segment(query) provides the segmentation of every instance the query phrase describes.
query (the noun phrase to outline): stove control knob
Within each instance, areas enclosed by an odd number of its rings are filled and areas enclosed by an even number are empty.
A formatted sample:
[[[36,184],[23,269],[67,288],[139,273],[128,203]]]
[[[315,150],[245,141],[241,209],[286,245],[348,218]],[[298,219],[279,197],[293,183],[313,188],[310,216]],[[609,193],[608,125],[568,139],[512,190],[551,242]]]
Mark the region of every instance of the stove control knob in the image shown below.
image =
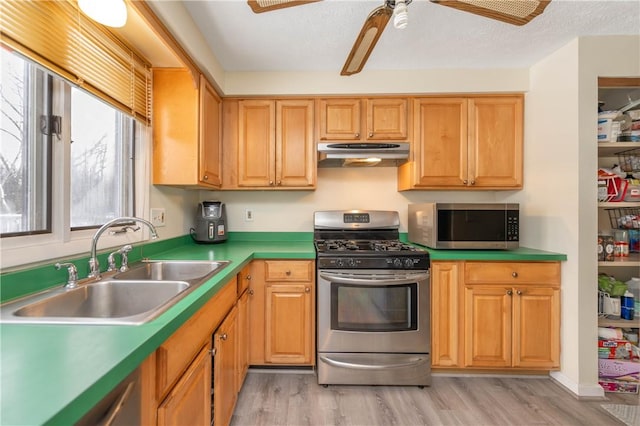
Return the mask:
[[[404,260],[405,267],[406,269],[410,269],[413,268],[414,264],[412,259],[409,258]]]
[[[335,262],[336,266],[339,267],[343,267],[344,265],[344,263],[342,259],[337,259]]]
[[[352,268],[356,266],[356,262],[355,259],[351,258],[350,258],[346,260],[347,266],[351,267]]]
[[[402,261],[399,259],[397,258],[393,260],[393,263],[394,267],[399,268],[403,267],[402,266]]]

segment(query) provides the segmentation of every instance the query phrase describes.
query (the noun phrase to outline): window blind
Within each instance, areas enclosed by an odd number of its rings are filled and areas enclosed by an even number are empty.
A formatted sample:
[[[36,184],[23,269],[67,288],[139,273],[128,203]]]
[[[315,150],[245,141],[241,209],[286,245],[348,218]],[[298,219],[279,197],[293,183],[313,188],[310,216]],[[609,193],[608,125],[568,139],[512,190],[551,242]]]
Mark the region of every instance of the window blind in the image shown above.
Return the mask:
[[[45,1],[41,0],[1,0],[0,5],[0,35],[2,44],[20,53],[66,78],[80,87],[90,92],[122,111],[148,124],[150,123],[151,73],[149,64],[129,46],[118,38],[105,27],[95,22],[80,12],[76,0]]]

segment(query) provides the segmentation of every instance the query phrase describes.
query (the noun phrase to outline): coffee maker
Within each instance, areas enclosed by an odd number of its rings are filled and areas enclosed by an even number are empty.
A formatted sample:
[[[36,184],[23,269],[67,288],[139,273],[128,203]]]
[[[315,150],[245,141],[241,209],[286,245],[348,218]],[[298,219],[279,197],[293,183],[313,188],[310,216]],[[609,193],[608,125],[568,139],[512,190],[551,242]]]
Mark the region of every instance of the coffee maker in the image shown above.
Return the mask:
[[[204,201],[198,204],[195,221],[195,228],[191,228],[191,235],[194,240],[199,243],[218,243],[226,241],[227,237],[226,230],[226,215],[224,203],[219,201]]]

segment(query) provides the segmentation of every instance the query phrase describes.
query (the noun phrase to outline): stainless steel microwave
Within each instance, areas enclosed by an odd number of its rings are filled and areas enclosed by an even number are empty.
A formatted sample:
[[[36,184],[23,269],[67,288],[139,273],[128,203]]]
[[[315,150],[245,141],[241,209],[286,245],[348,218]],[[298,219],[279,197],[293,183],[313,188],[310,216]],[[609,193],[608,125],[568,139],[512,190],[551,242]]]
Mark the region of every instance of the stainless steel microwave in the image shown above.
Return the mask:
[[[408,238],[410,242],[437,249],[514,249],[519,247],[519,204],[515,203],[423,203],[408,205]]]

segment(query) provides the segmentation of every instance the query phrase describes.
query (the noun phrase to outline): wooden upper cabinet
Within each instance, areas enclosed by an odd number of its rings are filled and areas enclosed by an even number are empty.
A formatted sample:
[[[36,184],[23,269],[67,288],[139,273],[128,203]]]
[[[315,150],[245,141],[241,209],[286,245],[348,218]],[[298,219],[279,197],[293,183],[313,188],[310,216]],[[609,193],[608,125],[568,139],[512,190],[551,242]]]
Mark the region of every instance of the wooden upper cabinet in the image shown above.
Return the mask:
[[[199,174],[200,182],[205,185],[212,185],[216,187],[220,187],[222,182],[221,161],[221,151],[222,147],[221,142],[221,100],[213,88],[203,76],[200,77],[200,109],[201,113],[200,122],[200,131]]]
[[[469,157],[468,184],[479,188],[496,189],[507,189],[522,188],[523,160],[523,100],[522,96],[508,97],[470,98],[468,107],[469,113]]]
[[[485,97],[430,97],[414,99],[413,111],[413,160],[399,167],[398,174],[399,190],[416,189],[522,189],[523,137],[523,95]]]
[[[367,113],[366,120],[367,125],[366,130],[366,139],[371,141],[380,140],[384,141],[405,140],[408,138],[408,100],[405,98],[382,98],[378,99],[366,99],[366,109]]]
[[[313,137],[313,119],[314,105],[313,100],[303,99],[293,100],[233,100],[225,101],[224,110],[224,152],[225,164],[229,165],[223,179],[223,189],[267,189],[314,189],[316,182],[316,152]]]
[[[186,187],[219,188],[221,183],[221,99],[203,75],[200,79],[197,88],[188,69],[153,69],[153,99],[152,103],[153,115],[152,123],[153,133],[153,184],[168,185]]]
[[[318,140],[323,141],[405,141],[408,137],[408,98],[329,98],[318,100]]]
[[[361,104],[361,99],[350,98],[352,99],[320,99],[318,102],[318,114],[319,140],[324,141],[339,141],[344,140],[349,141],[360,140],[362,135]]]

